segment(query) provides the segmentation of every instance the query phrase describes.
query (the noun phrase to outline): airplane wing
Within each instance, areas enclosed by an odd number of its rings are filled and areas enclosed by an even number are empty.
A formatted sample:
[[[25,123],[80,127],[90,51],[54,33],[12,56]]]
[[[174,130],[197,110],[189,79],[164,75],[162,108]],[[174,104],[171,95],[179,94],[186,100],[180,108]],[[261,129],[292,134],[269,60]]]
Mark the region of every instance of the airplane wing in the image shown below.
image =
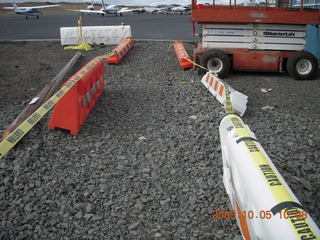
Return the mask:
[[[151,13],[156,11],[157,9],[153,7],[146,7],[144,8],[146,12],[150,12]]]
[[[143,8],[135,8],[137,9],[132,9],[129,11],[134,12],[143,12],[147,11]]]
[[[105,12],[98,10],[88,10],[80,9],[82,10],[71,9],[67,9],[70,11],[85,13],[92,14],[90,13],[95,14],[106,14]]]
[[[39,6],[23,7],[18,6],[19,10],[25,10],[36,9],[47,8],[60,6],[62,4],[57,4],[59,5],[49,5]],[[15,8],[13,7],[3,7],[3,9],[11,9],[11,10]]]
[[[26,7],[28,9],[38,9],[47,8],[60,6],[62,4],[57,4],[59,5],[46,5],[40,6]],[[19,9],[22,9],[20,6]]]
[[[133,11],[127,8],[122,8],[116,13],[126,13],[131,12]]]

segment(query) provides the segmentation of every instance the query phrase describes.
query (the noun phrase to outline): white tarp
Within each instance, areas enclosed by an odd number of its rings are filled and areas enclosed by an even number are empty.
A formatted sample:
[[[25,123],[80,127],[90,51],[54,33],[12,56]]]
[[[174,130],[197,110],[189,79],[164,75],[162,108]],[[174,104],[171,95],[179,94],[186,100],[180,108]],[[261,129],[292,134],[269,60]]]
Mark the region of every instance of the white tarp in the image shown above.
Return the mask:
[[[118,44],[127,37],[131,37],[131,29],[130,25],[122,25],[118,26],[92,26],[82,27],[82,38],[85,43],[91,44],[95,44],[116,45]],[[78,36],[78,27],[61,27],[60,29],[61,45],[79,45]]]

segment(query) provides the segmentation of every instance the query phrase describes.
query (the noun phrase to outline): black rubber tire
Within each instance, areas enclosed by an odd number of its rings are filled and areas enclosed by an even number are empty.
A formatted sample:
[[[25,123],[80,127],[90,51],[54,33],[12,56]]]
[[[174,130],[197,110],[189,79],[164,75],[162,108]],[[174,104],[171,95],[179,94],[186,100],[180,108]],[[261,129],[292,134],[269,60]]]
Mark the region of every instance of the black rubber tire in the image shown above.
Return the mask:
[[[286,66],[288,71],[289,75],[295,79],[300,80],[309,80],[313,79],[316,75],[318,68],[318,61],[316,57],[312,54],[308,52],[304,51],[300,51],[295,53],[288,58]],[[300,61],[304,59],[311,63],[311,70],[307,73],[306,74],[302,74],[298,72],[297,68],[299,61]]]
[[[222,61],[222,67],[221,71],[215,73],[221,78],[224,78],[229,74],[231,66],[231,64],[229,56],[219,49],[211,49],[203,54],[200,58],[200,65],[205,67],[208,68],[208,63],[211,58],[216,58]],[[202,72],[204,72],[203,70]]]

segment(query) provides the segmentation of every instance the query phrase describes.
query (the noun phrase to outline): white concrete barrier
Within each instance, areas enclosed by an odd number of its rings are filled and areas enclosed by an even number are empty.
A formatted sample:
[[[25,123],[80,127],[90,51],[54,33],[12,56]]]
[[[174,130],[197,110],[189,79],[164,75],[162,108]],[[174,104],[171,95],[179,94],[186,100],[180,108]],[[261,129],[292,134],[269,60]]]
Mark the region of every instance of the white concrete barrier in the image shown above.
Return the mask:
[[[310,216],[305,210],[284,180],[254,135],[237,114],[231,113],[227,113],[222,119],[219,128],[223,161],[223,181],[234,211],[236,215],[237,222],[241,230],[244,239],[287,239],[285,240],[294,239],[320,239],[320,230]]]
[[[98,44],[113,45],[117,45],[127,37],[131,37],[131,29],[130,25],[120,25],[118,26],[90,26],[82,27],[82,38],[85,43],[92,44]],[[78,27],[61,27],[60,29],[61,45],[79,45],[78,34]]]

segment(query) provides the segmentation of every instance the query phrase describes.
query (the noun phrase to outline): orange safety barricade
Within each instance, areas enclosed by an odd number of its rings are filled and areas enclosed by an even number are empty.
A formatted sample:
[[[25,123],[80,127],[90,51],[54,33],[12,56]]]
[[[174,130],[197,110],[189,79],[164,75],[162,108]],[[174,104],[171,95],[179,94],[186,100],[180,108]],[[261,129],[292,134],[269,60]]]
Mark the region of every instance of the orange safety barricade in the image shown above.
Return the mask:
[[[90,112],[93,108],[96,102],[102,93],[105,85],[104,80],[104,62],[100,57],[96,57],[87,64],[82,68],[72,77],[63,85],[68,84],[69,81],[75,81],[71,79],[78,80],[76,84],[64,95],[56,105],[54,109],[53,113],[49,121],[48,126],[51,129],[59,128],[69,130],[72,135],[78,134],[83,123],[86,119]]]
[[[129,51],[130,50],[134,47],[134,40],[130,37],[128,37],[122,41],[113,51],[115,53],[107,58],[107,63],[110,64],[118,64],[122,59]]]
[[[173,45],[176,54],[180,65],[183,70],[194,67],[193,66],[193,64],[184,58],[190,59],[191,61],[191,59],[186,50],[182,42],[180,41],[175,41]]]

